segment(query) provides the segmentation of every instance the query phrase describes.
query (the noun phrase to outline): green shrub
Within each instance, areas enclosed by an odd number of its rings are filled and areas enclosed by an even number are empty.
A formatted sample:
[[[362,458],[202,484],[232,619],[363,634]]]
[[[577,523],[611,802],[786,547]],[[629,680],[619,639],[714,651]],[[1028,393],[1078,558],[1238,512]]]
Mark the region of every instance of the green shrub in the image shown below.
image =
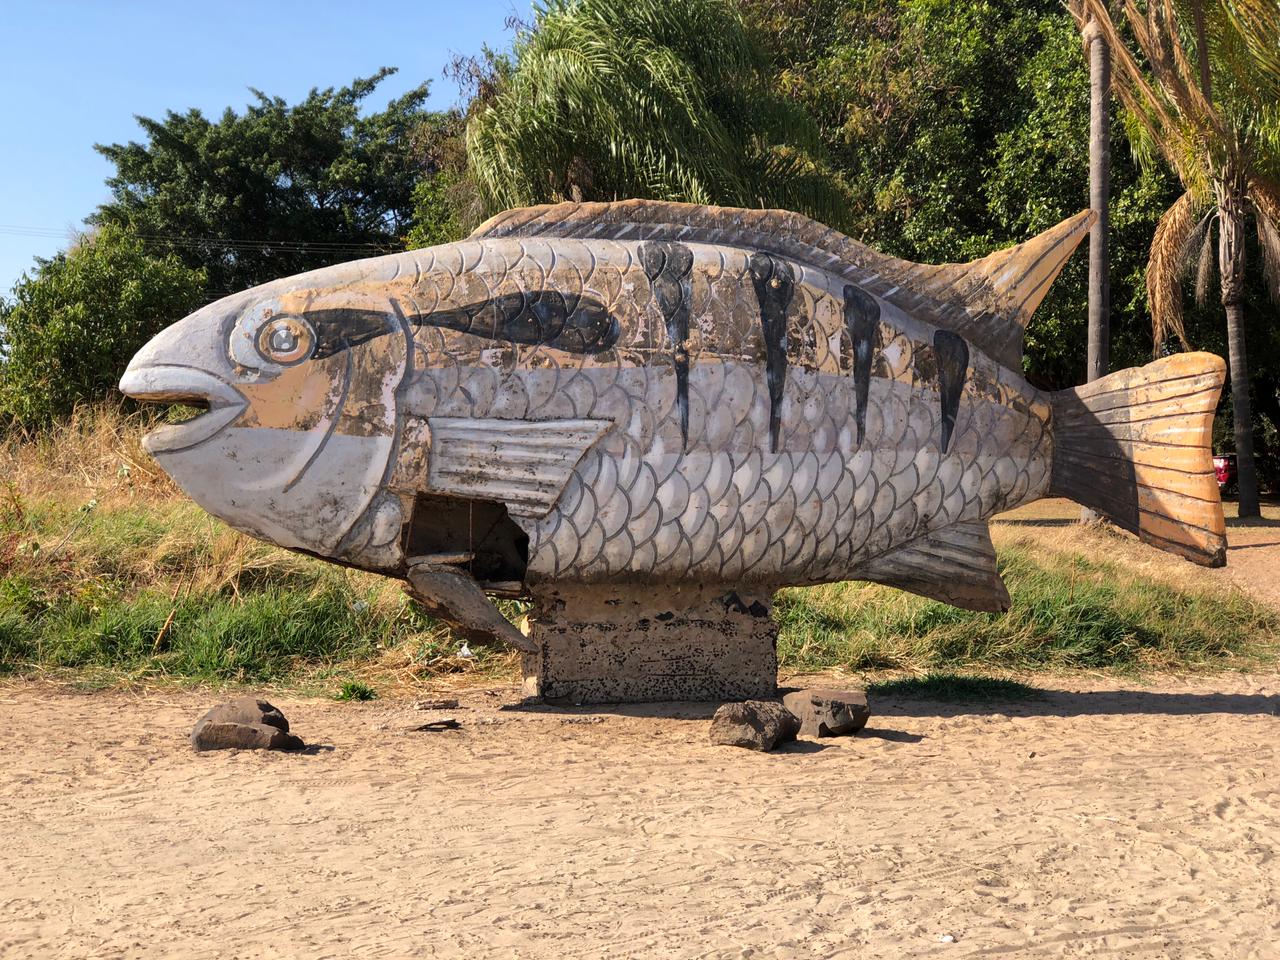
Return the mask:
[[[338,701],[352,701],[361,702],[370,701],[377,698],[377,694],[375,690],[363,683],[356,681],[346,681],[335,696]]]
[[[92,236],[84,237],[73,250],[39,262],[34,275],[25,275],[14,288],[15,299],[0,311],[0,422],[37,429],[70,412],[77,403],[110,396],[132,355],[160,330],[188,313],[204,300],[205,272],[188,268],[171,255],[162,258],[149,255],[142,241],[114,228],[104,228]]]

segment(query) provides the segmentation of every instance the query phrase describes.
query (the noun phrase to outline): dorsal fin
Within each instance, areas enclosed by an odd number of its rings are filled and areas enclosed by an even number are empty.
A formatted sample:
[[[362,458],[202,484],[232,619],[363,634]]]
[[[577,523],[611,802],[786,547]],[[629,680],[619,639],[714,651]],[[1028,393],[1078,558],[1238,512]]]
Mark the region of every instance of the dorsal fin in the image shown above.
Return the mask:
[[[960,334],[997,361],[1014,369],[1020,368],[1023,332],[1033,312],[1093,221],[1093,215],[1085,210],[1031,240],[967,264],[924,265],[888,256],[802,215],[784,211],[711,207],[662,201],[630,200],[604,203],[566,203],[508,210],[481,225],[471,237],[563,237],[628,240],[668,239],[739,246],[807,262],[842,277],[921,320]]]

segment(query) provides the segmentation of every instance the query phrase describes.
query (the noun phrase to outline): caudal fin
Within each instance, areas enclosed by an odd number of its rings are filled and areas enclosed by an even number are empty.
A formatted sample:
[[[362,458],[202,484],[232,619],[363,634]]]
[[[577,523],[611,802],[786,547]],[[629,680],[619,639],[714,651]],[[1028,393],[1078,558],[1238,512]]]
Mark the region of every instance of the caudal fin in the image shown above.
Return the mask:
[[[1173,355],[1139,368],[1122,370],[1078,388],[1052,394],[1054,450],[1050,494],[1067,497],[1098,512],[1148,543],[1204,566],[1224,566],[1226,546],[1224,517],[1212,461],[1212,423],[1226,372],[1224,360],[1214,354],[1200,352]]]

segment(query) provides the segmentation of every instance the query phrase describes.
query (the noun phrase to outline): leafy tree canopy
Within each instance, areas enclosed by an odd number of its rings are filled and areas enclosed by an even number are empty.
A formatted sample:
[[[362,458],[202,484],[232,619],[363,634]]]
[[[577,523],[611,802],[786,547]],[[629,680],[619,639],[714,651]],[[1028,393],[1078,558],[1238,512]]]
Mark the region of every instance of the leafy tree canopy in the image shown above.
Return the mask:
[[[944,0],[743,0],[747,15],[775,56],[777,85],[816,116],[833,166],[846,180],[853,204],[851,219],[855,235],[881,249],[921,262],[963,262],[1028,238],[1088,206],[1089,75],[1076,28],[1059,0],[980,0],[959,5]],[[1158,217],[1176,193],[1159,171],[1141,171],[1128,148],[1121,124],[1114,124],[1112,199],[1113,364],[1142,363],[1151,350],[1142,280],[1148,243]],[[1036,313],[1027,336],[1027,374],[1042,387],[1064,387],[1084,380],[1087,289],[1087,258],[1077,255]]]
[[[464,139],[465,121],[460,113],[453,111],[433,116],[418,129],[414,151],[422,172],[412,194],[414,223],[406,238],[407,246],[412,249],[459,240],[482,219],[475,210],[476,202],[474,186],[467,175]]]
[[[92,223],[125,227],[154,249],[171,252],[190,267],[206,270],[210,296],[221,296],[271,279],[337,262],[402,248],[404,236],[415,228],[413,191],[424,169],[414,148],[416,131],[435,116],[424,109],[429,84],[424,83],[390,102],[383,110],[361,115],[361,106],[393,69],[386,69],[339,89],[314,90],[294,106],[254,89],[256,100],[241,114],[228,108],[219,120],[211,120],[200,111],[168,112],[163,120],[137,117],[147,141],[96,146],[117,170],[107,181],[114,197],[92,216]]]
[[[733,0],[547,0],[535,7],[535,23],[517,36],[511,61],[495,65],[488,95],[481,95],[470,117],[465,136],[469,167],[487,212],[541,202],[639,197],[746,206],[778,206],[805,211],[836,225],[843,222],[845,204],[839,181],[822,166],[820,134],[802,109],[771,86],[766,57],[750,36]]]
[[[38,262],[34,275],[25,275],[14,288],[14,301],[0,301],[0,422],[37,428],[71,411],[77,402],[106,396],[114,387],[132,355],[155,334],[203,302],[206,274],[185,265],[173,254],[151,255],[140,241],[115,228],[107,226],[66,253]]]

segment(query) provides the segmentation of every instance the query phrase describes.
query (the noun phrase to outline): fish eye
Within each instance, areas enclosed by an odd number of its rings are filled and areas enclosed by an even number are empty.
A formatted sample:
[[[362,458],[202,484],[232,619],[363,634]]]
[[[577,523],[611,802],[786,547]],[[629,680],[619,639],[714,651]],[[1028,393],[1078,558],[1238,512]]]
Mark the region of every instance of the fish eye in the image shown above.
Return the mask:
[[[270,319],[259,328],[256,338],[257,349],[263,358],[274,364],[286,366],[301,362],[310,356],[316,341],[314,330],[308,322],[300,318],[288,316],[278,316]]]

